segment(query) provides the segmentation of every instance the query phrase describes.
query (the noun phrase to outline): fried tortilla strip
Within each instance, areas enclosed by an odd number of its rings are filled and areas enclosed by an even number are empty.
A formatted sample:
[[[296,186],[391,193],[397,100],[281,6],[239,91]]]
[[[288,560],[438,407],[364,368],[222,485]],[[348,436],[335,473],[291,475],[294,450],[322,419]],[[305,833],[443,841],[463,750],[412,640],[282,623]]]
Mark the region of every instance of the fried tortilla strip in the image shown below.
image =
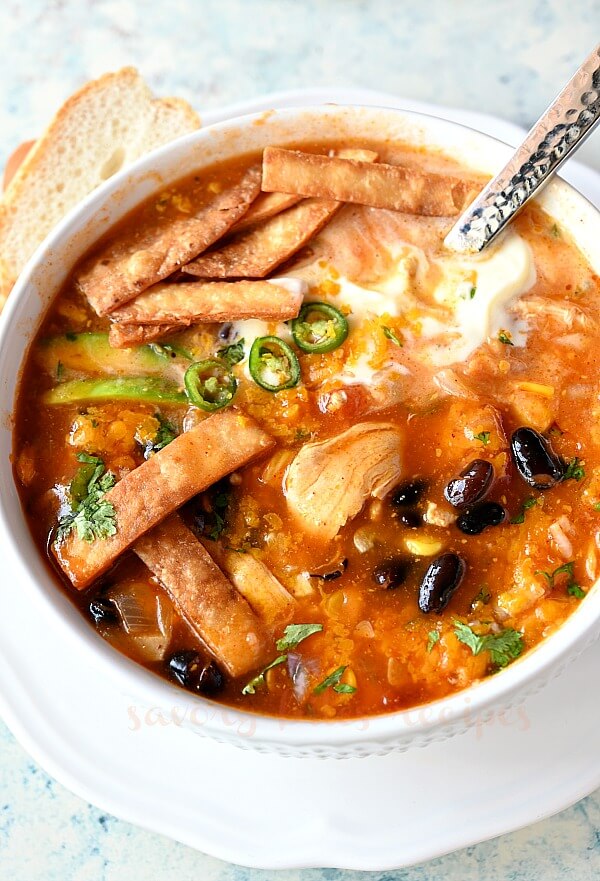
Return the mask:
[[[347,158],[339,158],[272,147],[266,147],[263,153],[263,171],[262,190],[267,191],[288,192],[317,198],[360,203],[371,207],[388,209],[426,216],[455,216],[481,188],[477,182],[450,176],[430,173],[411,168],[380,163],[374,164]]]
[[[230,234],[236,234],[260,222],[265,221],[298,203],[302,196],[275,192],[264,192],[259,194],[246,213],[230,230]],[[369,162],[377,161],[378,155],[375,151],[359,148],[345,148],[333,151],[332,155]]]
[[[291,207],[301,200],[303,196],[272,192],[274,193],[260,193],[244,216],[231,228],[230,233],[235,234],[247,229],[257,223],[265,221]]]
[[[300,249],[323,228],[341,206],[340,202],[317,199],[303,199],[296,205],[230,240],[227,244],[217,250],[202,256],[182,267],[183,272],[205,278],[263,278]]]
[[[230,550],[212,550],[213,541],[205,545],[208,551],[216,555],[217,562],[237,589],[272,632],[287,623],[292,619],[296,602],[294,598],[264,564],[250,553],[242,553]]]
[[[236,677],[247,673],[272,659],[273,643],[260,619],[252,610],[247,602],[226,577],[203,546],[178,516],[174,513],[135,543],[134,551],[163,585],[180,613],[197,633],[231,676]]]
[[[138,346],[159,340],[182,329],[182,325],[124,325],[116,322],[111,324],[109,331],[109,343],[111,347],[118,348],[126,348]],[[186,323],[183,327],[189,326]]]
[[[243,176],[239,184],[214,196],[193,214],[166,224],[159,217],[153,226],[121,235],[87,261],[75,280],[98,315],[106,315],[147,288],[165,278],[221,238],[247,210],[260,191],[260,166],[252,166]]]
[[[83,589],[107,569],[118,556],[126,550],[140,537],[192,497],[253,458],[272,447],[273,441],[254,421],[233,409],[214,414],[189,431],[181,435],[137,468],[130,472],[105,494],[104,499],[113,506],[116,519],[116,534],[90,542],[79,538],[74,530],[62,541],[55,544],[53,549],[60,566],[76,588]]]
[[[290,279],[288,287],[279,282],[260,281],[214,282],[194,282],[171,284],[158,284],[113,314],[115,320],[125,325],[189,325],[194,323],[217,322],[254,318],[285,321],[297,316],[302,302],[304,283]]]

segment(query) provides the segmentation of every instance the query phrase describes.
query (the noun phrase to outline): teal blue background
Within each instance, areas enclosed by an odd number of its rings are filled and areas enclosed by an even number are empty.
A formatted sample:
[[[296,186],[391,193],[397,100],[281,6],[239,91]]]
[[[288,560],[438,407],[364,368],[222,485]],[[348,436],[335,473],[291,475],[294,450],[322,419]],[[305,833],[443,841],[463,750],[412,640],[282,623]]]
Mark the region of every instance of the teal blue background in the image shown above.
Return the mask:
[[[19,141],[36,135],[48,120],[48,113],[85,79],[126,64],[136,64],[157,91],[185,96],[199,109],[219,106],[274,90],[312,86],[351,86],[375,88],[411,98],[493,113],[524,125],[533,121],[600,36],[600,2],[596,0],[432,0],[412,3],[399,0],[172,0],[168,3],[141,3],[125,0],[65,0],[53,2],[4,0],[0,8],[0,164]],[[249,881],[355,881],[367,877],[382,881],[561,881],[587,881],[600,876],[600,792],[554,818],[527,829],[411,869],[374,874],[324,870],[261,873],[226,864],[106,815],[65,791],[32,762],[0,722],[0,879],[15,881]],[[584,157],[600,169],[599,136],[586,146]]]

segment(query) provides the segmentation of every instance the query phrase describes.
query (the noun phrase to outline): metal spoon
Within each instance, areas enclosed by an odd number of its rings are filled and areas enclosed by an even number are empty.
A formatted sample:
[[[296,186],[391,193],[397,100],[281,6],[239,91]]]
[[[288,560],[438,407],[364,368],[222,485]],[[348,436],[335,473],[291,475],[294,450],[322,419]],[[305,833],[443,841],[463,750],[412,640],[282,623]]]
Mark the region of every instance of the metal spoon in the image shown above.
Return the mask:
[[[578,149],[600,121],[600,43],[584,62],[572,78],[533,127],[504,168],[484,189],[453,226],[445,240],[446,246],[455,251],[469,253],[479,252],[489,245],[533,196],[545,185],[566,159]]]

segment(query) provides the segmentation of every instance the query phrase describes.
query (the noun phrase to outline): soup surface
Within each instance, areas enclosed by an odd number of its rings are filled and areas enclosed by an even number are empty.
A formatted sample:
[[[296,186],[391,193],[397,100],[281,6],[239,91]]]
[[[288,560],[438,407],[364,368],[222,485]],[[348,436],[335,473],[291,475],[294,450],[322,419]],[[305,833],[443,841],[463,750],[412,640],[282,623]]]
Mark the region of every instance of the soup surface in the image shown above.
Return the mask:
[[[265,154],[261,185],[261,156],[248,156],[210,168],[155,195],[119,224],[79,265],[55,299],[31,347],[20,386],[14,438],[15,477],[33,536],[69,596],[103,638],[138,662],[189,689],[250,711],[320,720],[396,711],[450,694],[503,669],[551,633],[579,606],[597,575],[600,534],[600,370],[596,343],[600,308],[598,279],[555,219],[532,204],[487,254],[469,258],[448,253],[442,243],[455,215],[481,181],[443,157],[392,144],[324,144]]]

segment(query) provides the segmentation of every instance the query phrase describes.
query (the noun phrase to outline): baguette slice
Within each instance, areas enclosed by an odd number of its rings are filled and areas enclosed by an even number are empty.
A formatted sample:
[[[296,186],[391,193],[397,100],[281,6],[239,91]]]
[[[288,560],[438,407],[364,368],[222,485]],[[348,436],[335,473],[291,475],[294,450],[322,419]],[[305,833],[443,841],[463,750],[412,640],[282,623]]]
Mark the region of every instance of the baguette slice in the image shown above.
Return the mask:
[[[185,101],[174,98],[156,99],[135,68],[127,67],[88,83],[66,101],[41,137],[27,154],[0,201],[0,309],[26,262],[50,230],[72,207],[113,174],[152,149],[200,127],[200,118]]]

